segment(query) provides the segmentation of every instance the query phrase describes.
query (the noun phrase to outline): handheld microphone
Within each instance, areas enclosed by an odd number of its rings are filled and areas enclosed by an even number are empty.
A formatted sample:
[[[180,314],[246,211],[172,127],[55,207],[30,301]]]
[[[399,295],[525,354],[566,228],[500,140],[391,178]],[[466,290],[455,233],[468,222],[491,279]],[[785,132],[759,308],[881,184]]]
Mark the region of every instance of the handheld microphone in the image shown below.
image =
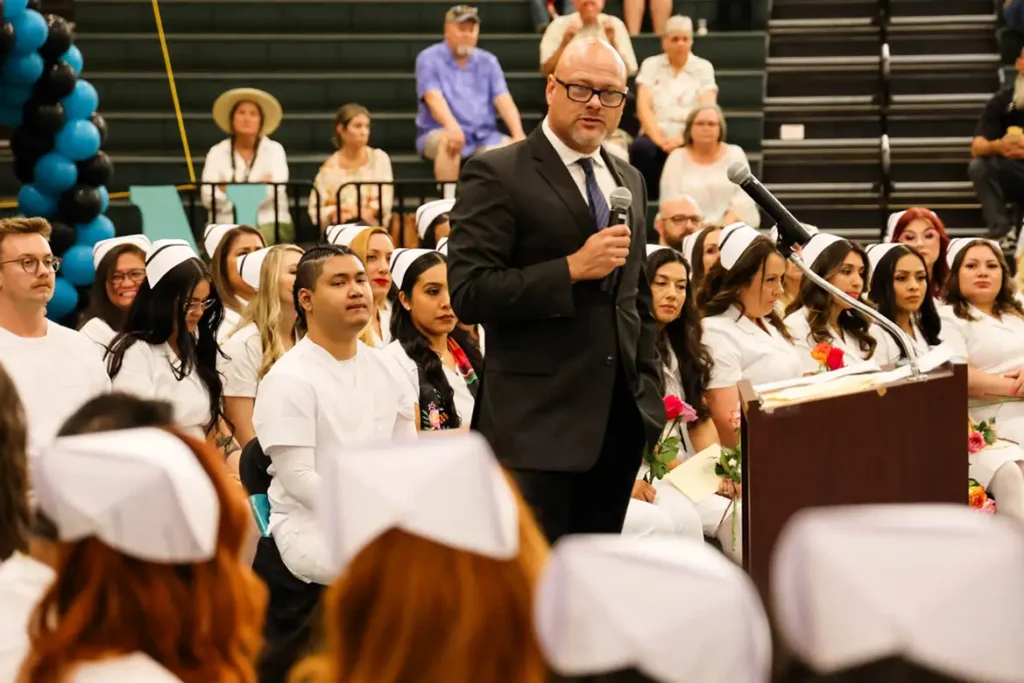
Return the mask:
[[[610,212],[607,226],[626,224],[628,211],[633,199],[631,191],[627,188],[621,186],[615,188],[609,195]],[[608,293],[613,292],[618,282],[620,275],[620,268],[616,267],[602,282],[601,289]]]
[[[811,236],[802,225],[777,198],[772,195],[751,172],[750,168],[745,164],[738,162],[731,165],[726,172],[730,181],[736,184],[761,208],[777,223],[779,235],[779,248],[786,256],[794,244],[802,246],[808,242]]]

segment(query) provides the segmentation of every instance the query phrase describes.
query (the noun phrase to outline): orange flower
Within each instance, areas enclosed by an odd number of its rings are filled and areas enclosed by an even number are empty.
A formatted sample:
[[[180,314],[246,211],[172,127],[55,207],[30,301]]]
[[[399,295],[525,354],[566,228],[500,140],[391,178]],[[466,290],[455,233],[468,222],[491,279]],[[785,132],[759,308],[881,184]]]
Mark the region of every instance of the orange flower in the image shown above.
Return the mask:
[[[987,495],[983,487],[979,486],[971,486],[969,489],[969,507],[978,509],[982,508],[985,503],[988,499]]]
[[[825,342],[819,342],[811,352],[811,355],[814,360],[821,365],[826,363],[830,352],[832,348],[831,345]]]

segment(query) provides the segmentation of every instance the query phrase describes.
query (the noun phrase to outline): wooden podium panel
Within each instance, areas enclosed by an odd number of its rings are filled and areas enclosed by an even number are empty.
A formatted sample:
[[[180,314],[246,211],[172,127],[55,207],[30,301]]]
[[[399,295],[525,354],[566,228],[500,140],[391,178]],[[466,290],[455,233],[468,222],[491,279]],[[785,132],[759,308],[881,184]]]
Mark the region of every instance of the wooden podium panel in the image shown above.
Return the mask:
[[[771,555],[780,531],[792,515],[805,507],[856,504],[906,503],[967,503],[968,447],[967,366],[946,364],[928,374],[924,380],[905,380],[885,388],[764,410],[748,381],[740,382],[740,394],[743,407],[743,504],[742,508],[744,565],[765,599],[769,599]]]

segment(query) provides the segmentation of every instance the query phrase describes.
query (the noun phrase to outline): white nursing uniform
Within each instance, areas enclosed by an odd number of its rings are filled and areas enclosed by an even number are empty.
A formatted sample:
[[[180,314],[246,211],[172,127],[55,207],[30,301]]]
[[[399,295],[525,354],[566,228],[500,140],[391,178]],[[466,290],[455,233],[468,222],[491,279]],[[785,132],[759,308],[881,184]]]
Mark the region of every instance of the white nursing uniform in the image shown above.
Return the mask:
[[[106,350],[116,335],[116,333],[104,320],[98,317],[93,317],[86,322],[79,330],[79,332],[101,347]]]
[[[710,351],[713,361],[709,390],[735,386],[742,378],[756,385],[802,377],[804,366],[801,350],[786,340],[767,318],[761,319],[764,329],[745,316],[735,306],[721,314],[705,317],[703,321],[703,342]]]
[[[223,377],[224,397],[255,398],[259,381],[259,372],[262,365],[263,348],[258,328],[254,322],[240,329],[221,342],[221,350],[223,355],[218,358],[218,369]]]
[[[0,564],[0,650],[0,681],[15,681],[19,670],[29,647],[27,628],[31,616],[38,602],[55,578],[55,573],[47,566],[26,555],[16,553]]]
[[[377,309],[377,313],[380,325],[381,335],[379,335],[371,327],[371,335],[373,342],[372,346],[378,349],[382,349],[390,344],[392,340],[391,332],[390,328],[392,315],[392,304],[390,300],[387,300],[385,307]]]
[[[127,655],[81,663],[75,667],[67,677],[67,683],[180,683],[181,680],[150,657],[140,652]]]
[[[786,317],[784,321],[794,340],[794,344],[800,351],[803,372],[817,372],[820,365],[810,354],[818,343],[812,336],[806,308],[801,308]],[[868,333],[880,343],[874,354],[865,354],[861,349],[856,339],[849,335],[845,336],[830,328],[830,339],[826,342],[835,348],[842,350],[844,355],[844,367],[862,361],[874,359],[876,363],[883,364],[887,360],[877,353],[881,344],[876,326],[872,324],[868,329]],[[888,336],[882,331],[882,335]]]
[[[445,375],[454,393],[454,404],[462,425],[468,426],[471,421],[475,404],[475,400],[464,379],[460,374],[447,366],[443,365]],[[397,340],[386,346],[381,352],[393,359],[409,383],[409,389],[418,402],[420,394],[420,387],[417,364],[408,355],[403,347]]]
[[[137,342],[125,351],[120,371],[112,381],[114,390],[132,394],[142,398],[167,402],[172,405],[175,424],[193,436],[203,439],[211,419],[208,393],[197,372],[194,370],[179,380],[173,368],[179,363],[177,357],[168,344],[151,345],[143,342]]]
[[[902,351],[890,334],[876,326],[874,335],[879,342],[874,358],[879,365],[895,364],[901,361]],[[913,333],[911,340],[914,349],[919,357],[928,353],[931,349],[915,320],[912,324]]]
[[[50,443],[65,420],[85,403],[98,395],[109,392],[110,384],[102,358],[103,351],[81,333],[48,321],[44,337],[20,337],[0,327],[0,363],[11,378],[22,402],[28,423],[28,453],[36,454]]]
[[[226,307],[223,310],[223,315],[221,323],[217,331],[217,336],[218,342],[223,343],[224,339],[236,328],[241,319],[241,314]]]
[[[327,585],[335,578],[327,554],[326,543],[311,507],[302,502],[302,498],[315,499],[315,494],[303,496],[286,489],[276,469],[279,457],[288,454],[289,476],[305,476],[312,490],[320,485],[315,465],[320,454],[335,454],[357,444],[416,437],[415,397],[401,371],[388,356],[361,343],[354,358],[340,361],[307,337],[282,356],[262,380],[257,391],[253,420],[255,431],[261,446],[273,462],[269,471],[272,478],[268,493],[271,508],[270,529],[284,563],[295,576],[305,581]],[[298,452],[300,461],[290,457]]]

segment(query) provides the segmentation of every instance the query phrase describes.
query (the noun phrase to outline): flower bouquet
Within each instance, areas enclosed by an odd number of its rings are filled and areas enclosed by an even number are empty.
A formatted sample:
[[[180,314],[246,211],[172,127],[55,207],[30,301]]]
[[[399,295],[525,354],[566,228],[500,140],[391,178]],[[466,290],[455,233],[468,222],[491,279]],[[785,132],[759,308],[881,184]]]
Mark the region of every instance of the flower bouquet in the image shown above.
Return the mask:
[[[985,448],[994,444],[998,438],[994,426],[995,418],[977,423],[969,417],[968,440],[968,448],[969,454],[974,454],[979,452]]]
[[[715,466],[715,474],[733,483],[732,503],[726,510],[719,523],[718,528],[724,523],[725,517],[731,510],[732,516],[732,550],[736,550],[737,508],[740,496],[740,486],[742,482],[742,468],[741,419],[742,414],[738,406],[730,415],[730,426],[737,432],[737,443],[735,447],[721,447],[719,459]]]
[[[837,370],[845,366],[845,360],[843,350],[824,342],[819,342],[811,352],[812,358],[819,364],[819,368],[816,374]]]
[[[671,469],[670,465],[676,460],[681,444],[679,436],[669,436],[675,433],[680,424],[694,422],[697,418],[697,414],[693,407],[675,395],[668,395],[663,398],[666,414],[666,418],[670,425],[652,451],[645,446],[643,453],[643,459],[650,469],[644,476],[644,481],[648,483],[662,479]]]
[[[969,479],[968,499],[969,505],[972,509],[975,509],[987,514],[994,514],[996,510],[995,500],[989,497],[986,491],[976,479]]]

